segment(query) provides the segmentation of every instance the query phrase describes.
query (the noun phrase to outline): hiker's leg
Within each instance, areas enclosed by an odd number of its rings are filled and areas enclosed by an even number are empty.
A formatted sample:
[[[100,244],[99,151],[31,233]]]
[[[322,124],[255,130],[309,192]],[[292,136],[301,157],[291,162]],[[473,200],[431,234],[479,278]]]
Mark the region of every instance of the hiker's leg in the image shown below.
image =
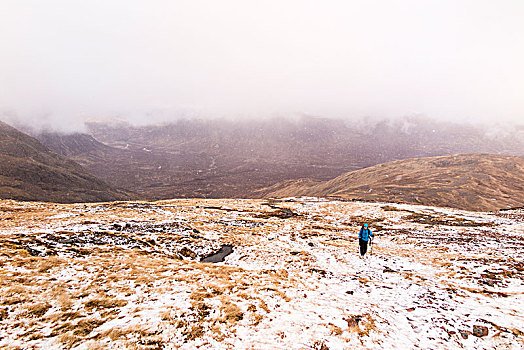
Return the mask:
[[[361,239],[359,239],[360,252],[361,256],[364,256],[367,250],[367,242]]]

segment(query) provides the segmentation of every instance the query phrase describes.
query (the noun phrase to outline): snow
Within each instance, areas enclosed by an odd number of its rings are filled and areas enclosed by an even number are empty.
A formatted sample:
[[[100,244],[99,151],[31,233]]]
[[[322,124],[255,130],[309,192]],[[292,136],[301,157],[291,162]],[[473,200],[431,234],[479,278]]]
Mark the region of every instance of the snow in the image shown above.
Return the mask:
[[[243,200],[178,200],[150,203],[98,204],[49,207],[39,204],[21,204],[11,201],[6,204],[35,210],[34,219],[22,218],[1,228],[2,242],[18,241],[20,245],[57,253],[58,265],[42,272],[22,258],[2,258],[1,272],[12,284],[0,284],[0,292],[7,295],[19,276],[38,276],[42,292],[26,302],[50,302],[53,307],[40,319],[26,319],[27,324],[36,323],[31,333],[22,324],[26,303],[7,305],[9,316],[0,322],[0,347],[21,344],[37,348],[63,348],[62,337],[49,335],[56,326],[50,316],[61,309],[49,295],[59,286],[72,296],[73,303],[69,308],[101,323],[88,333],[88,342],[76,342],[73,347],[84,349],[94,345],[106,348],[129,348],[141,342],[157,342],[165,348],[240,349],[260,348],[313,349],[324,345],[331,349],[455,349],[522,349],[524,329],[524,290],[523,274],[524,218],[521,211],[482,213],[404,204],[344,202],[315,198],[290,198],[270,202],[274,206],[291,210],[297,215],[287,219],[261,215],[272,211],[265,201]],[[363,259],[358,254],[357,236],[361,218],[367,219],[376,236],[372,253]],[[197,261],[218,248],[223,244],[235,245],[234,252],[220,264],[203,264]],[[87,302],[100,298],[125,302],[124,306],[88,309]],[[475,325],[488,327],[488,335],[482,338],[471,334]],[[194,257],[173,258],[183,247],[192,250]],[[28,258],[45,264],[49,255]],[[47,337],[37,337],[38,328]],[[89,249],[80,254],[74,250]]]

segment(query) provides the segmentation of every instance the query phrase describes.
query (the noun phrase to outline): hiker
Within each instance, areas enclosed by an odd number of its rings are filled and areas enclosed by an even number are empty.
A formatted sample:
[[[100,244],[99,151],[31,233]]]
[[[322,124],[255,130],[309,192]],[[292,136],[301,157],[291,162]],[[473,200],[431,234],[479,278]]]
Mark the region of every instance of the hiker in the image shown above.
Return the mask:
[[[368,243],[368,241],[372,241],[374,237],[373,233],[371,231],[368,227],[368,223],[365,223],[362,227],[359,234],[359,241],[360,251],[361,257],[364,257],[367,251]]]

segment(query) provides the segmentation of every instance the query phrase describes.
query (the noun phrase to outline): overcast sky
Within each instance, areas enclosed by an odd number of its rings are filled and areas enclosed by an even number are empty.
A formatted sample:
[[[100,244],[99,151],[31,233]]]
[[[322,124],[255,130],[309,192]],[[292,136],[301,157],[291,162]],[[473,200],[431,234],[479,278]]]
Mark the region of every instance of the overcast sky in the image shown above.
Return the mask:
[[[146,120],[181,115],[263,115],[301,113],[331,117],[389,117],[420,114],[439,119],[481,121],[524,121],[524,1],[444,0],[383,1],[231,0],[144,0],[140,1],[128,0],[0,0],[0,113],[26,119],[73,125],[84,119],[120,116]]]

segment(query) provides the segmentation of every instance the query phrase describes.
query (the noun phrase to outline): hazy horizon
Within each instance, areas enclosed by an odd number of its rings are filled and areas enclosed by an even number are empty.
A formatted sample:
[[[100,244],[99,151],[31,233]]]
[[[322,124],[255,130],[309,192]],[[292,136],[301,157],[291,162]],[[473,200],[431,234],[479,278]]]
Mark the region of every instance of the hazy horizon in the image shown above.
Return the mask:
[[[185,118],[250,117],[305,114],[331,118],[390,118],[417,115],[437,120],[484,123],[516,123],[524,120],[524,41],[519,39],[524,30],[524,1],[373,1],[359,2],[329,1],[173,1],[49,1],[0,1],[0,51],[0,119],[67,130],[79,129],[85,120],[119,118],[140,124]]]

